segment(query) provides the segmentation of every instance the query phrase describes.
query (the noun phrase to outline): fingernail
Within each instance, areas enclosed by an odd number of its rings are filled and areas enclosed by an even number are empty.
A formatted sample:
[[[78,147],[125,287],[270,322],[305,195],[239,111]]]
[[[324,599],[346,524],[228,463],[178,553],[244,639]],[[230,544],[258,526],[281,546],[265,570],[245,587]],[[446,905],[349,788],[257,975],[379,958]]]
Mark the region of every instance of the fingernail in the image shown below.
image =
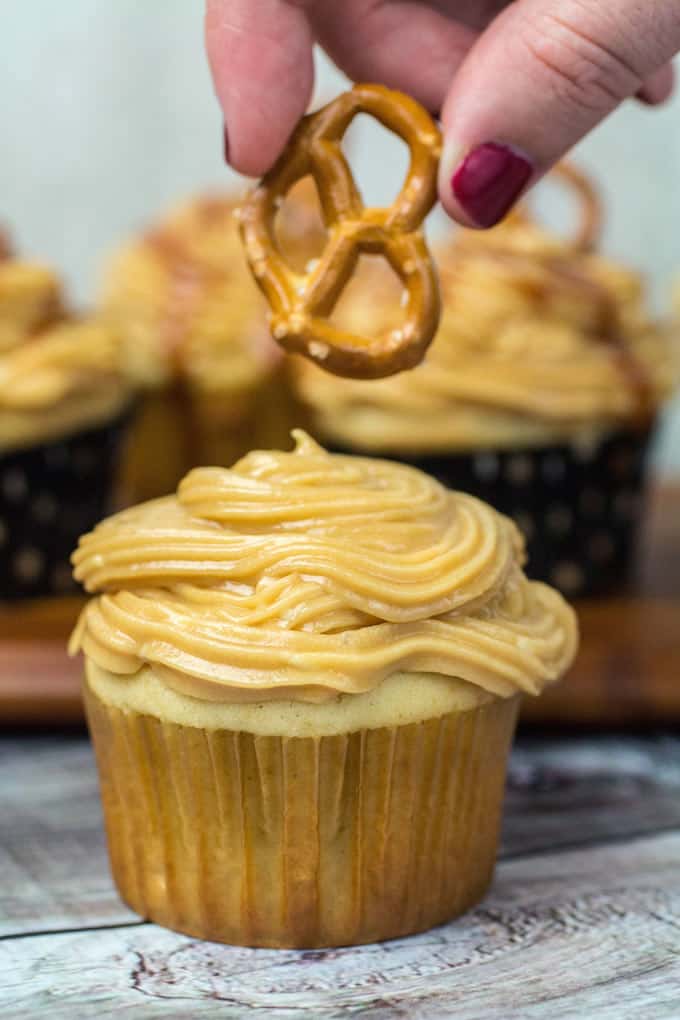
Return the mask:
[[[228,130],[226,124],[223,127],[223,143],[224,159],[226,163],[229,163],[229,143]]]
[[[477,225],[484,228],[492,226],[501,220],[522,192],[533,173],[533,164],[527,157],[509,146],[497,143],[485,143],[470,150],[456,168],[450,182],[453,195],[466,215]]]

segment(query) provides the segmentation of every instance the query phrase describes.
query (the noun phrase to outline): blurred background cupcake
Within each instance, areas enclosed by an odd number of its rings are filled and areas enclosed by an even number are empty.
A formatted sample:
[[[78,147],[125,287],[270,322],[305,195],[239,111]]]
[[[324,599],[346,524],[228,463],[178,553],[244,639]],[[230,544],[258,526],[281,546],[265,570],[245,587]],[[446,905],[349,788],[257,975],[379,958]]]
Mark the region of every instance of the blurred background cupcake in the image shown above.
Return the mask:
[[[118,344],[111,327],[95,319],[76,319],[66,308],[59,281],[49,267],[12,257],[6,244],[0,264],[0,637],[19,640],[24,635],[52,633],[64,637],[75,617],[74,586],[70,575],[69,556],[81,533],[112,508],[117,462],[129,407],[129,391],[118,368]]]
[[[202,463],[228,465],[255,445],[276,447],[290,444],[291,408],[279,350],[268,335],[262,299],[246,265],[234,215],[237,204],[232,194],[195,197],[115,255],[106,274],[101,304],[103,312],[121,335],[124,365],[133,385],[142,393],[141,407],[123,468],[123,486],[129,503],[170,492],[188,469]],[[280,234],[295,258],[302,260],[313,255],[317,214],[306,187],[286,203]]]
[[[582,219],[575,238],[564,240],[539,226],[521,211],[490,232],[458,231],[438,252],[444,307],[440,330],[422,366],[378,383],[336,379],[298,358],[292,368],[296,389],[307,408],[312,432],[335,448],[398,458],[418,465],[451,486],[475,493],[516,519],[528,542],[530,575],[546,579],[570,595],[604,592],[620,585],[627,573],[640,514],[647,450],[659,407],[671,391],[677,374],[677,355],[670,327],[654,320],[646,307],[640,275],[592,252],[599,227],[599,210],[591,187],[577,172],[563,168],[560,173],[582,199]],[[400,290],[383,262],[373,261],[338,309],[337,318],[356,332],[371,333],[399,326]]]

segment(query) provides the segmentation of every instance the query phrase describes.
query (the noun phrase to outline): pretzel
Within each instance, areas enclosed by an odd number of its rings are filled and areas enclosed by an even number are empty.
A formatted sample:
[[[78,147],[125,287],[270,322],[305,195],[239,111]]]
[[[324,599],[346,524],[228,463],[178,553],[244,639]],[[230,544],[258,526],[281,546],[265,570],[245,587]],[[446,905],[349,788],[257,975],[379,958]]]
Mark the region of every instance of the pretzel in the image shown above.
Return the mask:
[[[571,188],[580,201],[580,223],[571,244],[575,251],[586,253],[592,252],[596,248],[601,235],[603,215],[601,201],[591,179],[569,162],[561,162],[554,167],[551,175],[560,179]]]
[[[437,329],[440,313],[438,278],[420,226],[436,199],[436,174],[441,145],[440,131],[427,112],[410,97],[375,84],[356,85],[314,114],[303,117],[279,160],[250,194],[239,212],[241,235],[252,271],[271,308],[270,324],[273,336],[288,351],[301,353],[336,375],[359,378],[380,378],[419,364]],[[402,281],[407,295],[405,318],[402,326],[384,337],[371,338],[354,335],[335,327],[327,320],[354,271],[361,253],[382,254]],[[368,113],[406,142],[410,151],[410,165],[404,184],[392,207],[365,208],[340,144],[351,121],[360,113]],[[276,242],[274,223],[278,209],[294,183],[311,173],[317,187],[328,238],[320,258],[307,264],[307,273],[296,273],[286,262]]]

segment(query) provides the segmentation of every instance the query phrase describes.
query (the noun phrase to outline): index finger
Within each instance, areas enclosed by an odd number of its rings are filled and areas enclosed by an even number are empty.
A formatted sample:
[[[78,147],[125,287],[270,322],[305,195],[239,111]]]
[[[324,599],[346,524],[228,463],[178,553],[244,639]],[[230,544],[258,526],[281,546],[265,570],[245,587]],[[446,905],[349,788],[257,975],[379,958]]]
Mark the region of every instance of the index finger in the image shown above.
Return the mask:
[[[207,0],[205,24],[206,46],[216,92],[225,120],[225,149],[229,163],[238,171],[251,176],[260,176],[271,166],[282,150],[295,125],[305,112],[311,97],[314,77],[312,32],[303,5],[281,0]]]

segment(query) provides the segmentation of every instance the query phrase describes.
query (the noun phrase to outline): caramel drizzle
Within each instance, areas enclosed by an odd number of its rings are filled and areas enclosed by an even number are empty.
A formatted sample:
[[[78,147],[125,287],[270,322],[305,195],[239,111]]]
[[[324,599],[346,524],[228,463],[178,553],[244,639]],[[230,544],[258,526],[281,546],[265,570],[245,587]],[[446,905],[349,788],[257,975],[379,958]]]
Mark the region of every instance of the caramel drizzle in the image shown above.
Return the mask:
[[[160,328],[164,349],[168,355],[175,374],[182,376],[187,368],[184,342],[189,321],[205,292],[210,276],[204,266],[199,265],[182,240],[167,229],[159,229],[147,233],[145,243],[156,255],[169,275],[169,288]]]
[[[184,462],[193,465],[200,462],[201,441],[198,424],[186,382],[186,352],[184,342],[189,321],[205,292],[207,281],[204,267],[198,265],[182,241],[166,229],[159,229],[146,234],[145,243],[161,261],[169,276],[169,286],[164,312],[159,329],[163,346],[172,366],[173,381],[169,394],[170,399],[174,402],[184,423]]]
[[[619,307],[614,297],[603,284],[590,278],[564,261],[555,258],[547,262],[556,280],[588,293],[597,312],[597,325],[591,332],[592,339],[603,343],[610,348],[619,373],[631,391],[636,405],[634,419],[640,426],[650,421],[653,415],[654,403],[654,393],[652,381],[646,368],[634,354],[623,333]],[[551,293],[548,284],[547,299]]]
[[[201,431],[187,382],[187,355],[185,341],[188,325],[210,285],[218,283],[222,275],[219,270],[200,263],[190,249],[186,239],[175,233],[171,227],[161,227],[147,233],[144,240],[162,264],[169,277],[168,293],[160,329],[164,349],[169,357],[174,378],[171,395],[185,423],[185,462],[194,465],[201,462],[203,445],[201,439]],[[193,207],[200,227],[206,228],[225,220],[225,229],[229,229],[227,220],[233,213],[233,206],[228,200],[214,196],[204,196],[196,201]]]
[[[549,279],[539,280],[531,276],[536,267],[536,260],[531,256],[515,250],[508,244],[508,248],[483,250],[485,259],[521,274],[522,268],[527,270],[526,278],[518,278],[517,284],[538,311],[546,308],[556,294],[562,291],[580,292],[596,309],[596,324],[589,332],[591,339],[607,346],[612,352],[616,367],[633,396],[636,405],[634,419],[641,428],[650,422],[654,411],[654,391],[651,378],[644,365],[636,358],[623,334],[619,310],[616,300],[603,283],[595,280],[573,266],[573,254],[544,256],[539,264],[549,272]],[[452,264],[451,271],[455,272],[456,261],[464,262],[466,255],[463,251]]]
[[[68,313],[59,295],[55,294],[53,299],[50,304],[46,306],[43,317],[35,323],[25,339],[31,342],[41,339],[51,330],[55,327],[70,322],[76,322],[78,317]]]
[[[554,294],[562,290],[582,292],[596,309],[596,327],[590,331],[591,338],[608,346],[611,350],[616,368],[632,394],[636,405],[634,420],[641,427],[650,422],[654,412],[654,388],[652,379],[646,368],[633,353],[623,334],[619,309],[616,300],[603,283],[596,281],[573,265],[574,256],[584,255],[595,250],[602,228],[602,206],[597,192],[591,180],[571,163],[563,161],[553,168],[550,176],[566,184],[579,199],[580,219],[573,237],[567,241],[568,251],[565,255],[549,255],[539,259],[540,263],[551,275],[551,279],[541,282],[529,279],[519,281],[526,296],[539,308],[547,306]],[[535,268],[536,262],[525,253],[516,251],[508,244],[507,248],[483,250],[486,258],[513,269],[525,267],[530,270]],[[519,223],[529,223],[531,218],[525,206],[521,206],[510,215]]]

